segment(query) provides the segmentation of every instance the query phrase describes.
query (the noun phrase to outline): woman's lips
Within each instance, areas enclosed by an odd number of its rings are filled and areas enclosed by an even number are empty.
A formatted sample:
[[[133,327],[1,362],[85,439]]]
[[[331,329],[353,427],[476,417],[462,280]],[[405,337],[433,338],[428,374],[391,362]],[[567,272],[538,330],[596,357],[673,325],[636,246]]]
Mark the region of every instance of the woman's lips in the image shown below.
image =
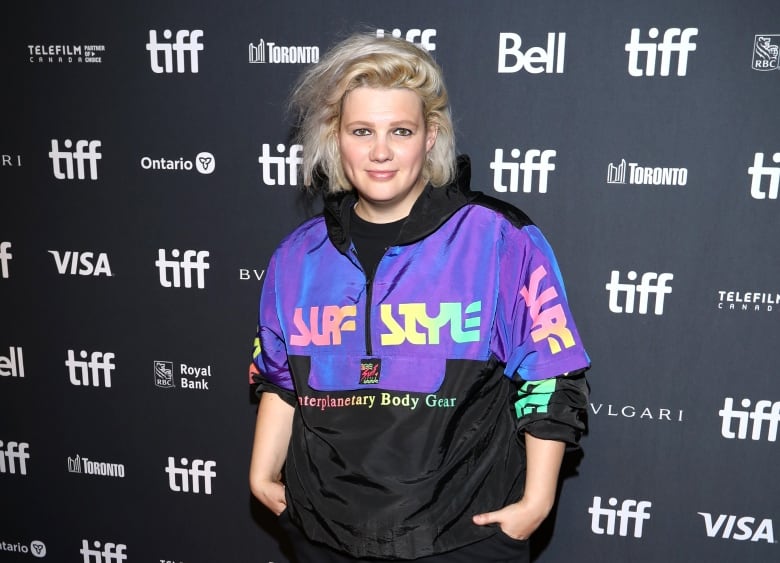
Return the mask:
[[[378,180],[388,180],[394,177],[397,171],[393,170],[388,171],[380,170],[366,170],[367,175],[373,179]]]

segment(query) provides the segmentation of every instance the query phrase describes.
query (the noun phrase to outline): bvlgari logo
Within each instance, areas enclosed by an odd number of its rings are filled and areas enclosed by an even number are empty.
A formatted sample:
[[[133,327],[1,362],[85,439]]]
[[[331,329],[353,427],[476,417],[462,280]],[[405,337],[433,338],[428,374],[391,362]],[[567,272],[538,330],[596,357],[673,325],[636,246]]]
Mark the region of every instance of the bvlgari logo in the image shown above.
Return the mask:
[[[639,421],[676,422],[684,422],[684,411],[678,408],[660,407],[653,407],[642,404],[629,404],[594,402],[590,402],[589,405],[591,414],[597,417],[611,417],[627,419],[635,419]]]

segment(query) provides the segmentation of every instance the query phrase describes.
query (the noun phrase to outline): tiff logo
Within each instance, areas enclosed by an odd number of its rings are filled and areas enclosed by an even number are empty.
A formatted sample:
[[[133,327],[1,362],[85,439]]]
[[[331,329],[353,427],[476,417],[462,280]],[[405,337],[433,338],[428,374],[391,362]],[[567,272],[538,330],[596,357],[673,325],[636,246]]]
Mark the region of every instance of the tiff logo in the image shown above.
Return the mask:
[[[198,41],[203,37],[203,30],[180,30],[176,32],[175,42],[158,42],[156,30],[149,30],[149,41],[146,45],[146,50],[150,51],[150,61],[153,72],[158,73],[174,73],[173,52],[176,51],[176,73],[186,73],[186,63],[185,54],[189,52],[191,73],[198,73],[198,51],[204,50],[204,45]],[[172,37],[172,31],[166,28],[163,32],[163,38],[169,41]],[[162,52],[162,66],[160,62],[160,56]]]
[[[754,41],[752,68],[758,71],[768,71],[780,69],[780,35],[756,35]]]
[[[209,255],[208,251],[185,250],[182,261],[166,259],[166,249],[158,249],[158,258],[155,263],[159,270],[159,279],[161,286],[168,288],[173,287],[179,288],[181,285],[182,271],[184,279],[184,288],[192,288],[192,271],[196,269],[197,288],[202,290],[205,286],[205,270],[211,268],[206,260]],[[181,254],[178,249],[171,249],[171,256],[175,259],[179,258]],[[169,279],[168,274],[169,270],[172,275],[172,279]]]
[[[92,541],[92,547],[90,547],[90,542],[86,539],[82,539],[82,547],[79,552],[83,556],[82,563],[119,563],[127,560],[126,545],[109,542],[102,544],[98,541]]]
[[[5,279],[9,278],[9,272],[8,265],[9,261],[13,258],[12,254],[8,252],[12,245],[11,242],[3,241],[5,242],[0,242],[0,277]]]
[[[280,143],[276,146],[276,150],[279,156],[270,156],[270,145],[265,142],[262,146],[262,151],[258,159],[261,166],[263,177],[263,182],[269,186],[282,186],[287,185],[287,178],[290,186],[297,186],[298,167],[302,162],[302,145],[296,144],[289,146],[289,152],[285,145]]]
[[[780,420],[780,401],[760,400],[756,402],[753,410],[734,410],[733,398],[727,396],[724,401],[724,406],[718,413],[722,419],[721,432],[722,436],[727,439],[735,439],[743,440],[747,439],[750,423],[752,419],[752,429],[750,439],[756,441],[761,440],[765,420],[768,424],[766,438],[770,442],[777,441],[778,427]],[[745,409],[749,409],[752,403],[750,399],[744,398],[740,404]],[[733,420],[737,421],[736,433],[733,429]]]
[[[627,283],[620,283],[620,271],[612,270],[610,281],[605,286],[609,294],[609,310],[614,313],[634,313],[635,294],[639,292],[639,299],[638,314],[647,314],[650,294],[655,294],[655,301],[654,314],[663,315],[664,295],[672,293],[672,287],[666,284],[673,279],[673,274],[648,272],[644,273],[639,284]],[[630,282],[636,281],[638,274],[634,271],[629,271],[627,277]],[[623,305],[619,304],[619,298],[622,293],[626,296]]]
[[[112,361],[115,357],[114,353],[92,352],[89,360],[87,360],[88,352],[83,350],[79,354],[80,360],[75,359],[74,350],[68,349],[68,358],[64,363],[68,367],[70,383],[75,386],[86,386],[101,387],[101,374],[103,382],[102,387],[111,388],[111,373],[116,367]]]
[[[405,34],[399,29],[394,29],[390,31],[390,36],[397,38],[403,38],[407,41],[419,46],[430,52],[435,50],[436,46],[433,40],[436,37],[437,31],[436,29],[422,29],[413,28],[408,30]],[[385,29],[377,29],[376,35],[379,39],[385,36]]]
[[[753,166],[748,168],[748,174],[752,176],[751,191],[751,196],[755,199],[777,199],[780,186],[780,167],[764,166],[764,152],[755,153]],[[769,179],[769,186],[766,192],[762,191],[762,180],[766,175]],[[775,152],[772,157],[773,162],[780,164],[780,152]]]
[[[538,172],[538,193],[546,193],[548,174],[555,169],[555,164],[550,161],[557,155],[556,150],[545,150],[531,149],[525,150],[524,162],[504,162],[504,149],[495,149],[494,161],[490,162],[490,168],[494,171],[493,178],[493,186],[495,191],[503,193],[508,192],[517,192],[520,185],[519,180],[519,171],[523,170],[522,192],[531,193],[533,189],[533,178],[534,172]],[[510,156],[514,159],[518,159],[522,153],[519,149],[515,148],[510,151]],[[508,184],[504,184],[504,170],[509,172]]]
[[[168,474],[169,488],[175,492],[185,492],[200,493],[200,484],[202,479],[204,486],[204,493],[208,495],[212,495],[212,479],[217,476],[214,470],[216,466],[216,462],[208,460],[196,459],[192,461],[191,467],[187,468],[189,462],[186,457],[179,460],[183,467],[177,467],[174,458],[170,456],[168,458],[168,464],[164,471]]]
[[[663,39],[660,43],[650,42],[640,42],[640,28],[632,28],[629,42],[625,44],[625,50],[629,53],[628,62],[628,71],[631,76],[639,77],[644,76],[654,76],[656,68],[656,53],[661,52],[660,71],[659,76],[669,76],[672,57],[672,53],[678,53],[677,76],[686,76],[688,53],[696,51],[696,45],[690,39],[698,34],[698,28],[669,28],[664,32]],[[653,27],[648,30],[649,39],[658,39],[660,29]],[[644,68],[640,67],[640,53],[646,53]]]
[[[3,441],[0,441],[0,473],[17,474],[17,468],[20,475],[27,475],[27,468],[26,461],[30,459],[30,455],[27,451],[30,443],[11,441],[4,445],[7,449],[3,450]]]
[[[520,49],[522,42],[521,36],[515,33],[499,33],[499,50],[498,73],[514,73],[523,70],[531,74],[546,73],[550,74],[555,73],[560,74],[564,72],[566,33],[555,33],[549,32],[547,36],[547,49],[540,47],[531,47],[523,53]],[[513,63],[509,64],[510,59],[514,59]]]
[[[97,161],[102,159],[102,155],[98,150],[103,144],[98,140],[76,140],[76,151],[60,151],[58,139],[51,139],[51,150],[48,154],[52,161],[54,175],[56,179],[66,179],[71,180],[75,178],[82,180],[86,178],[84,162],[89,162],[89,176],[91,180],[98,180]],[[69,139],[65,139],[63,144],[66,149],[71,149],[74,143]],[[63,173],[61,166],[62,161],[66,165]],[[74,160],[77,166],[74,172]]]
[[[587,510],[591,515],[591,529],[593,533],[600,534],[615,535],[616,520],[618,523],[618,535],[624,537],[628,535],[630,522],[633,522],[633,537],[638,538],[642,537],[643,524],[645,520],[649,520],[651,516],[648,510],[653,504],[649,501],[638,501],[630,499],[624,500],[619,508],[614,508],[618,505],[618,501],[615,497],[608,499],[608,505],[613,508],[602,508],[600,495],[593,498],[593,505]],[[603,527],[602,517],[606,517],[606,528]]]

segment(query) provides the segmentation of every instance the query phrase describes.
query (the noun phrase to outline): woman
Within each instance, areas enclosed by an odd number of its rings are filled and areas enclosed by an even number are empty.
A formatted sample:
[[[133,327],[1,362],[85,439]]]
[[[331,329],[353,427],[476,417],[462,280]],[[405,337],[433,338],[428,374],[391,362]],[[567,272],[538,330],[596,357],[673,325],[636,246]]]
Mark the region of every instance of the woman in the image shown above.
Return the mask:
[[[302,77],[292,96],[300,115],[304,185],[326,181],[324,212],[293,231],[273,254],[262,290],[252,378],[261,394],[250,472],[251,491],[289,530],[299,560],[316,562],[414,558],[426,562],[527,561],[527,539],[552,509],[565,443],[576,444],[584,428],[587,385],[583,374],[590,362],[573,323],[553,253],[539,230],[519,209],[469,190],[468,160],[455,158],[451,118],[441,70],[426,51],[399,39],[357,35],[340,43]]]

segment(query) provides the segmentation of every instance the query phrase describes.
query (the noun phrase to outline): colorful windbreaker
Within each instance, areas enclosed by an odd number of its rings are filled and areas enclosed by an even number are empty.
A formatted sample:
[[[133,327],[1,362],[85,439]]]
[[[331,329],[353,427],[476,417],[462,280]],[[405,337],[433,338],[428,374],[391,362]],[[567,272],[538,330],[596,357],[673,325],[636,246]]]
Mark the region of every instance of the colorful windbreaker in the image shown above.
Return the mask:
[[[414,206],[395,244],[387,250],[374,272],[363,272],[349,237],[349,211],[355,200],[351,193],[327,200],[323,214],[303,224],[283,241],[270,261],[260,299],[259,329],[251,378],[261,392],[276,392],[296,408],[284,476],[289,516],[312,539],[354,556],[409,559],[452,550],[496,533],[496,527],[477,527],[470,519],[475,514],[498,509],[522,497],[525,461],[522,431],[575,444],[584,428],[587,386],[583,372],[590,365],[570,312],[556,259],[542,234],[521,211],[499,201],[454,185],[440,188],[427,187]],[[468,183],[468,167],[461,167],[459,183]]]

